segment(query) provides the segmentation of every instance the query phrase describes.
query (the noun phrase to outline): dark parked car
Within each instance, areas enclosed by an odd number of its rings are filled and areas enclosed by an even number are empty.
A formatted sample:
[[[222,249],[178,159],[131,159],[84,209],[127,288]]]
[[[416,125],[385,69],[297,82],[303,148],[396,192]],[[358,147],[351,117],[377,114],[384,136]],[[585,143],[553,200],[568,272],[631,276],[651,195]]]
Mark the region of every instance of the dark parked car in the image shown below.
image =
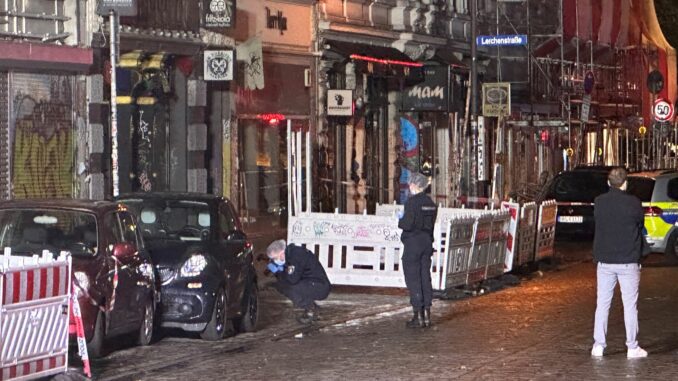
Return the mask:
[[[571,171],[561,172],[551,180],[547,186],[544,199],[555,199],[557,203],[557,217],[556,234],[558,238],[585,238],[592,239],[595,233],[594,210],[594,201],[597,196],[608,191],[607,176],[611,167],[597,166],[599,167],[579,167]],[[628,192],[637,196],[644,202],[647,197],[647,180],[638,176],[628,175]]]
[[[152,340],[155,310],[157,299],[156,284],[152,262],[144,247],[134,216],[121,205],[108,201],[63,200],[0,201],[0,247],[11,247],[13,255],[27,255],[40,254],[45,249],[56,255],[62,251],[68,251],[72,254],[73,275],[76,285],[74,292],[78,295],[90,357],[101,357],[106,338],[123,334],[137,333],[139,345],[148,345]]]
[[[202,194],[172,193],[138,193],[120,196],[119,200],[131,208],[139,217],[139,225],[160,277],[162,300],[161,326],[179,328],[186,331],[199,332],[203,339],[216,341],[224,337],[229,322],[233,322],[238,331],[254,331],[258,317],[258,296],[255,270],[253,264],[252,246],[242,229],[238,216],[231,202],[221,197]]]

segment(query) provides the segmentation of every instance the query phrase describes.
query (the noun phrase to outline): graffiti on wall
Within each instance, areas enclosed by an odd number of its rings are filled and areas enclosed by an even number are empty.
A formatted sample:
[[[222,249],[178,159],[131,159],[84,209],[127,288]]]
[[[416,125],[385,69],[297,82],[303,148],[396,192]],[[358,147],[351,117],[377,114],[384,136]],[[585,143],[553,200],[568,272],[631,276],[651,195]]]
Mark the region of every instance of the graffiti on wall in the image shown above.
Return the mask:
[[[402,143],[402,148],[400,153],[399,151],[401,168],[400,175],[400,192],[399,203],[404,204],[409,196],[409,191],[408,184],[411,173],[419,171],[419,129],[415,121],[407,117],[400,117],[400,131]]]

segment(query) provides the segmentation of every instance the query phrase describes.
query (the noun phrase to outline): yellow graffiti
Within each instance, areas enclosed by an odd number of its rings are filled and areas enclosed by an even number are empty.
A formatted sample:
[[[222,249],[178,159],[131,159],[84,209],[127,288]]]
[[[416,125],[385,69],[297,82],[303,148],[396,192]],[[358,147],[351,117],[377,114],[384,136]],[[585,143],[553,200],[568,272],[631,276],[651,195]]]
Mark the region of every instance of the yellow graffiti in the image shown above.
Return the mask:
[[[13,193],[15,198],[72,198],[73,186],[73,149],[72,130],[67,128],[55,129],[52,137],[47,137],[43,134],[36,132],[31,121],[17,121],[14,143],[12,180],[13,186]]]

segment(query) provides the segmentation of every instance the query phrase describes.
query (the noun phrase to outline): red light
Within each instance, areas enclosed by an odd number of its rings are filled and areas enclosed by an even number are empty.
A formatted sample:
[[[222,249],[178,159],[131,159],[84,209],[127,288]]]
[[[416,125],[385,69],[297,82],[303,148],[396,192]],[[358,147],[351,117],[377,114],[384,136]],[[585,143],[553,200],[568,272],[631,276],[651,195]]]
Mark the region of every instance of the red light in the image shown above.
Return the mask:
[[[658,217],[662,215],[663,211],[662,209],[656,206],[653,206],[649,207],[644,207],[644,213],[646,216],[653,217]]]
[[[422,63],[402,61],[385,59],[381,59],[373,57],[365,56],[354,54],[350,55],[351,59],[377,63],[392,65],[396,65],[414,67],[422,67],[423,65]]]
[[[279,123],[280,121],[285,120],[285,115],[276,113],[269,113],[267,114],[259,114],[257,117],[258,119],[263,120],[267,122],[271,125],[275,125]]]
[[[540,135],[542,142],[548,142],[549,138],[549,131],[547,130],[542,130]]]

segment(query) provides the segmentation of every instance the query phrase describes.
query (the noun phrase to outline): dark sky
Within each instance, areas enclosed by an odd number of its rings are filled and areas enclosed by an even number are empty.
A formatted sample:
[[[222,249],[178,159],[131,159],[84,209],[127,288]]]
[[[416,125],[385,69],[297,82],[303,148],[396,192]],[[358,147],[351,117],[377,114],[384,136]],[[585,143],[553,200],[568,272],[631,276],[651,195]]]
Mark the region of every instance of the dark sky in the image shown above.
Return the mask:
[[[656,10],[662,30],[669,42],[674,48],[678,48],[678,1],[674,0],[654,0],[655,2]]]

